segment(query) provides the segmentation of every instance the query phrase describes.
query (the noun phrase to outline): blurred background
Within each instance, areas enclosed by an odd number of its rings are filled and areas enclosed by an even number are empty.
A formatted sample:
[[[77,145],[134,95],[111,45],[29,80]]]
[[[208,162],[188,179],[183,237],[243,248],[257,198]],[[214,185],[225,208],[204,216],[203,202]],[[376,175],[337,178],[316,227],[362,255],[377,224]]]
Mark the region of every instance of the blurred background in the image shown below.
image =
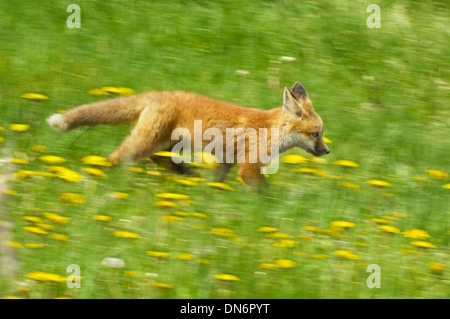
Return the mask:
[[[448,291],[449,196],[448,192],[449,106],[449,7],[447,1],[379,1],[381,28],[368,28],[368,7],[373,1],[135,1],[110,1],[78,1],[81,28],[68,28],[68,1],[0,1],[0,241],[0,297],[45,298],[368,298],[446,298]],[[130,126],[84,128],[62,134],[51,130],[44,121],[49,115],[85,103],[154,90],[186,90],[249,107],[268,109],[281,105],[283,86],[291,87],[296,80],[303,84],[323,122],[331,153],[320,162],[298,149],[291,152],[294,157],[284,159],[277,175],[269,177],[270,187],[264,194],[249,192],[238,180],[234,169],[224,185],[208,185],[214,175],[210,167],[198,167],[198,180],[177,176],[147,161],[111,170],[82,160],[86,155],[108,156],[128,133]],[[382,289],[368,289],[366,266],[375,263],[382,267]],[[67,265],[79,264],[82,278],[80,290],[67,288]],[[64,162],[41,160],[44,155],[63,157]],[[51,166],[62,166],[70,170],[63,173]],[[347,160],[358,165],[339,164],[338,160]],[[351,224],[332,224],[342,220]],[[368,183],[374,180],[389,183]]]

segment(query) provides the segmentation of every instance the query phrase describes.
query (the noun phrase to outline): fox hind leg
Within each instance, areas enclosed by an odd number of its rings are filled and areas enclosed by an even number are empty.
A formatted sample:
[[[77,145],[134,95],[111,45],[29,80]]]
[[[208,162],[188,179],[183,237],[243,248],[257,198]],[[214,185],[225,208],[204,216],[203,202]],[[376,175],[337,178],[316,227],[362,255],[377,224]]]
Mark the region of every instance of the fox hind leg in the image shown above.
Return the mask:
[[[116,165],[125,160],[129,160],[136,161],[152,153],[165,148],[163,144],[165,136],[164,133],[168,131],[167,128],[170,123],[170,118],[161,119],[161,117],[158,118],[158,112],[152,111],[148,105],[142,112],[136,125],[129,136],[127,136],[119,148],[108,157],[112,165]]]
[[[250,185],[252,185],[265,184],[266,180],[265,181],[265,177],[261,172],[261,165],[257,163],[242,163],[244,164],[240,164],[239,175],[241,177],[245,184]]]

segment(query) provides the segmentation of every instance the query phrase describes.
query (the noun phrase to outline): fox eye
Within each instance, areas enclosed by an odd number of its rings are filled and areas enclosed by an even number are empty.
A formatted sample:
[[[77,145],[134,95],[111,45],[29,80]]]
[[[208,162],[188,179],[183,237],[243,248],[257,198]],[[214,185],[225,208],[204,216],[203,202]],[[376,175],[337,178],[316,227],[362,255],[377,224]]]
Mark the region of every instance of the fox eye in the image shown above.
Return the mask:
[[[314,138],[316,138],[320,135],[319,134],[318,132],[314,132],[312,133],[311,133]]]

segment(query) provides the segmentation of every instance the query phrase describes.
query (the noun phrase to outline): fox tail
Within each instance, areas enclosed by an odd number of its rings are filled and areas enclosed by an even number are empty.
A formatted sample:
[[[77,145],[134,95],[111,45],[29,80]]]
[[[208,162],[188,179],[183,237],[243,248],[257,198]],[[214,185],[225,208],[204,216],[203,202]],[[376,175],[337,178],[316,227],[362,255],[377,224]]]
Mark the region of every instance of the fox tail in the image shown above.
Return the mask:
[[[65,131],[81,126],[86,125],[111,124],[129,123],[138,119],[145,106],[155,101],[151,93],[149,93],[129,97],[125,97],[81,105],[62,113],[56,113],[47,118],[47,123],[53,127]]]

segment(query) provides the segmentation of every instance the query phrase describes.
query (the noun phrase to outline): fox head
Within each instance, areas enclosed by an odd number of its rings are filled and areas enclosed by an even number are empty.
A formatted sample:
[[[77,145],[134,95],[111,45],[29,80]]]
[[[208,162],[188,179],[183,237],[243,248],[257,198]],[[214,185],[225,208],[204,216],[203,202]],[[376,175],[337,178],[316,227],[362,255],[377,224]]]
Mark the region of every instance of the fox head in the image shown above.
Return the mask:
[[[330,151],[323,139],[323,123],[321,118],[316,114],[305,90],[301,84],[296,82],[290,91],[286,86],[284,90],[282,112],[282,117],[283,133],[281,136],[280,151],[282,152],[295,146],[299,147],[316,156],[321,156],[329,153]]]

